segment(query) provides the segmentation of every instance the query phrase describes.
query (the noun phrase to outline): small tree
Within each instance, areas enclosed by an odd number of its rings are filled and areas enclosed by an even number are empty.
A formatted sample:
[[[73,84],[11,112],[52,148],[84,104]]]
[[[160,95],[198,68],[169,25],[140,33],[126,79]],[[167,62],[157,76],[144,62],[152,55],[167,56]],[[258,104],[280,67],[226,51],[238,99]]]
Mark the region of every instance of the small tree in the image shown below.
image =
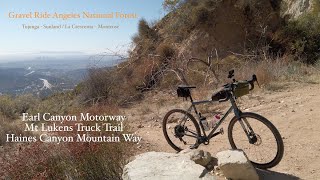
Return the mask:
[[[139,22],[138,28],[139,36],[145,39],[152,39],[156,38],[156,34],[154,30],[151,28],[150,27],[145,19],[141,19]]]
[[[309,13],[302,16],[297,19],[298,20],[290,21],[288,24],[285,28],[285,35],[286,37],[290,37],[289,45],[292,53],[297,57],[302,58],[302,59],[305,63],[312,64],[316,63],[316,61],[320,59],[320,40],[319,42],[320,36],[320,17],[316,14]]]

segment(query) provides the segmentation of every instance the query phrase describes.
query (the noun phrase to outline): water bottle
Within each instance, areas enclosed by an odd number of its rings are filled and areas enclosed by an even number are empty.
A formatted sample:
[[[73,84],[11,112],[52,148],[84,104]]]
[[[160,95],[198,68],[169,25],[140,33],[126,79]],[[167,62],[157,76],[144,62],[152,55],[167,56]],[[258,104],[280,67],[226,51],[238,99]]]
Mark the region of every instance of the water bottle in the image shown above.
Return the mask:
[[[206,117],[201,117],[200,120],[201,123],[205,131],[211,130],[210,129],[207,119],[206,121]]]
[[[221,117],[220,114],[216,114],[216,116],[215,114],[213,118],[210,122],[210,127],[213,128],[215,127],[218,122],[219,122]]]

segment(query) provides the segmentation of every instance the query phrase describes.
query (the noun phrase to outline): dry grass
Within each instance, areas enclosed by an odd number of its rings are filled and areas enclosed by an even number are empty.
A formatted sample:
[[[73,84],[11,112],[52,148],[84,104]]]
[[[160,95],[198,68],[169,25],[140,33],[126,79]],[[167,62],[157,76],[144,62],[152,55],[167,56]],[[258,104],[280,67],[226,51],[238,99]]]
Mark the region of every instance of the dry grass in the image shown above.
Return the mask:
[[[278,90],[285,87],[288,82],[296,82],[315,83],[319,83],[318,78],[320,73],[319,69],[314,66],[309,65],[296,61],[292,61],[285,58],[277,59],[268,59],[261,61],[255,62],[257,61],[246,61],[239,66],[241,67],[235,68],[236,79],[241,80],[250,79],[253,73],[257,75],[258,81],[262,88],[269,90]]]
[[[4,177],[8,179],[77,179],[83,180],[88,179],[111,179],[120,180],[124,166],[127,162],[127,160],[133,153],[134,144],[129,142],[101,143],[81,143],[77,142],[63,143],[58,144],[54,143],[43,143],[38,141],[34,143],[23,144],[20,149],[16,146],[13,146],[11,150],[2,152],[0,159],[1,168],[0,173],[0,177]],[[112,105],[106,106],[99,105],[101,106],[94,106],[85,110],[79,111],[85,113],[90,113],[96,115],[108,114],[110,115],[119,113],[118,108]],[[0,115],[0,126],[5,128],[4,132],[12,131],[13,133],[20,134],[19,130],[23,128],[19,126],[11,126],[7,119],[5,122]],[[100,135],[110,136],[111,132],[89,132],[91,136],[102,136]],[[71,136],[75,135],[75,132],[59,132],[54,135],[63,136]],[[126,123],[125,126],[124,133],[130,132],[129,127]],[[121,136],[118,132],[112,132],[112,135],[113,134]],[[1,137],[5,137],[1,130],[0,132]],[[90,122],[85,125],[92,125],[93,122]],[[69,121],[67,125],[73,125]],[[78,114],[80,112],[73,112],[74,114]],[[18,152],[14,154],[13,152]]]
[[[31,134],[32,133],[23,131],[23,127],[20,122],[21,121],[13,120],[5,116],[0,114],[0,146],[11,145],[13,144],[11,143],[7,143],[6,136],[8,134],[13,134],[20,135],[18,134],[24,135],[26,136]]]
[[[20,150],[19,155],[11,157],[5,160],[10,163],[2,167],[5,172],[1,172],[9,179],[56,179],[110,179],[114,180],[121,179],[122,169],[129,157],[130,148],[127,143],[115,143],[111,144],[101,143],[67,143],[56,145],[57,144],[36,142]]]
[[[5,116],[11,118],[15,118],[16,116],[15,104],[13,98],[7,95],[1,95],[0,98],[0,114],[4,115]]]

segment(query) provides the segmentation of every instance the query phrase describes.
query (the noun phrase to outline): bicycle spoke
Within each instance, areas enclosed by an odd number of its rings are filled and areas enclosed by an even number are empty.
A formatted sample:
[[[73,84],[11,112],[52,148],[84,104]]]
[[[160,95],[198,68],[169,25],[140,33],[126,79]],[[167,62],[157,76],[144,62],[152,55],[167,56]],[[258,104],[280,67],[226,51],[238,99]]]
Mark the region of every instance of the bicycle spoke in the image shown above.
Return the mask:
[[[242,120],[244,127],[241,124],[241,120],[234,123],[233,129],[233,133],[232,137],[235,144],[238,149],[243,149],[247,155],[250,160],[255,162],[259,164],[263,164],[267,162],[271,162],[275,158],[277,154],[277,143],[275,138],[272,132],[261,122],[251,118],[243,118]],[[246,134],[244,133],[243,128],[249,130],[250,138],[252,142],[249,141]]]
[[[190,147],[190,145],[196,144],[200,130],[198,125],[193,116],[182,110],[174,110],[167,115],[166,116],[164,122],[167,123],[163,126],[165,130],[165,135],[167,140],[172,147],[177,150],[185,149]]]

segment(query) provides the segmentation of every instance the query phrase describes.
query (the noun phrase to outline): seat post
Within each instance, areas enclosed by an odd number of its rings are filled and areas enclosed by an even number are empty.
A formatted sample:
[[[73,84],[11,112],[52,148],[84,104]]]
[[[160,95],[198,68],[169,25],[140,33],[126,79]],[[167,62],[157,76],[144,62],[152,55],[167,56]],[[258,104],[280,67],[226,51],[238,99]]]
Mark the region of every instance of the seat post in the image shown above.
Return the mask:
[[[190,96],[189,96],[191,103],[193,103],[193,99],[192,98],[191,93],[190,91]]]
[[[193,100],[191,94],[190,94],[189,98],[190,97],[191,105],[190,109],[192,107],[194,110],[196,115],[197,114],[199,117],[199,119],[201,115],[199,114],[198,113],[198,112],[195,105]]]

